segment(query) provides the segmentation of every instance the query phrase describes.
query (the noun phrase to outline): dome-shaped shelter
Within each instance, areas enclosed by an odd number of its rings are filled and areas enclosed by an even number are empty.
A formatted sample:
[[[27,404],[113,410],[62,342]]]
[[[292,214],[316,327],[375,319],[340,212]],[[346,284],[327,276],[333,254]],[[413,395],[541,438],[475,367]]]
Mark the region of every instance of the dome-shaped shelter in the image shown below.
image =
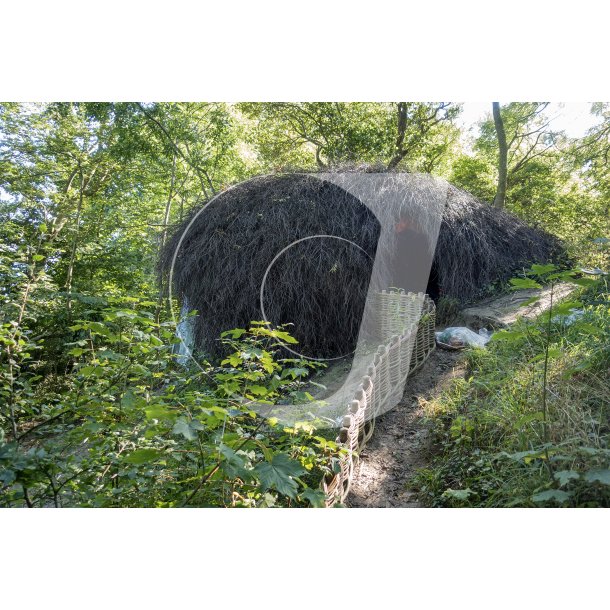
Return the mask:
[[[312,174],[298,173],[259,177],[238,185],[216,196],[203,210],[199,207],[178,227],[165,248],[160,261],[161,273],[171,273],[173,294],[200,313],[194,323],[194,343],[208,353],[218,353],[218,337],[222,331],[247,325],[250,321],[263,319],[262,302],[265,316],[273,324],[293,323],[291,332],[299,342],[301,352],[315,357],[332,358],[351,352],[355,347],[381,231],[380,219],[355,196],[332,181]],[[474,198],[470,194],[448,185],[436,244],[418,224],[423,221],[409,209],[389,209],[397,255],[407,259],[415,249],[435,249],[432,265],[424,269],[428,281],[427,292],[434,298],[447,295],[465,303],[475,298],[492,282],[506,279],[523,266],[554,259],[562,250],[558,239]]]

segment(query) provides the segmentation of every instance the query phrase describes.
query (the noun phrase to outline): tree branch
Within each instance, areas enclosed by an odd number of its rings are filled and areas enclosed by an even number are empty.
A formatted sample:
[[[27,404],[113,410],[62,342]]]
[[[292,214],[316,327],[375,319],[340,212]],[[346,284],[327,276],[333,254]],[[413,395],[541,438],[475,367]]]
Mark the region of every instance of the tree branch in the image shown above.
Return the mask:
[[[204,195],[205,198],[209,197],[205,185],[206,180],[213,194],[216,193],[211,180],[205,171],[197,167],[183,152],[173,139],[171,135],[164,125],[147,111],[145,107],[140,102],[136,102],[136,104],[144,114],[148,120],[158,127],[177,153],[195,172],[199,178]]]

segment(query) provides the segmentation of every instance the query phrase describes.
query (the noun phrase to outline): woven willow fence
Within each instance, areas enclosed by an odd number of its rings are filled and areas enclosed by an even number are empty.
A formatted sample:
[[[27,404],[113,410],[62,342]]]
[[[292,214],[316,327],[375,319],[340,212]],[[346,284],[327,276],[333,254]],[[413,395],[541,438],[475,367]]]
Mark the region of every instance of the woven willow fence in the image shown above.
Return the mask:
[[[343,503],[348,495],[360,453],[373,434],[376,416],[394,407],[401,399],[407,377],[424,363],[435,347],[435,304],[428,296],[421,293],[406,293],[402,290],[384,291],[378,295],[378,308],[381,336],[384,342],[378,349],[344,417],[337,441],[344,450],[332,476],[325,477],[322,482],[322,488],[326,495],[326,507],[339,503]]]

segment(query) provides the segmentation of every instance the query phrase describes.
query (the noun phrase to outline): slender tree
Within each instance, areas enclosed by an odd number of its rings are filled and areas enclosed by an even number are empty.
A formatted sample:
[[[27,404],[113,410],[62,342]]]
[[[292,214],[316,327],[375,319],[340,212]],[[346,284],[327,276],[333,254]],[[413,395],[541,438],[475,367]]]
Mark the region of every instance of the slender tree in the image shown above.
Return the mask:
[[[500,108],[499,102],[492,102],[494,122],[498,144],[498,179],[497,188],[494,200],[494,206],[500,208],[504,208],[506,199],[508,168],[508,148],[505,130]]]

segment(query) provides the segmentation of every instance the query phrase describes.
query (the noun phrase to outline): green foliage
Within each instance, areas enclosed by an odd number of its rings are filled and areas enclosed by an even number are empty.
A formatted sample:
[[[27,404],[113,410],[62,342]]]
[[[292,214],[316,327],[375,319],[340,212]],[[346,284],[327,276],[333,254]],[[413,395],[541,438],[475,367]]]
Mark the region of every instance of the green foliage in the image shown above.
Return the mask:
[[[460,302],[454,298],[445,296],[441,296],[436,303],[436,319],[438,324],[449,324],[459,314],[460,308]]]
[[[247,120],[247,143],[257,154],[262,170],[290,167],[330,167],[347,163],[370,163],[386,166],[394,160],[414,171],[443,171],[449,153],[456,143],[458,132],[450,123],[460,110],[456,105],[408,102],[392,103],[353,103],[319,102],[298,103],[275,102],[271,103],[238,103],[238,109]]]
[[[263,489],[275,489],[280,493],[293,499],[298,491],[298,485],[295,478],[307,472],[298,461],[292,460],[284,454],[275,454],[270,461],[260,462],[255,466],[254,471],[260,482]]]
[[[461,188],[470,192],[483,201],[492,202],[495,196],[496,184],[496,170],[490,160],[483,158],[463,155],[456,158],[452,166],[449,181]]]
[[[519,287],[523,282],[550,283],[565,281],[583,284],[579,297],[557,304],[533,322],[522,322],[511,329],[495,333],[486,350],[472,350],[468,358],[469,378],[458,382],[431,406],[429,412],[441,450],[431,467],[419,473],[414,483],[423,501],[432,506],[610,506],[610,404],[608,400],[607,372],[610,365],[610,314],[607,279],[581,280],[577,271],[557,271],[553,265],[533,265],[526,278],[516,278],[512,283]],[[582,310],[582,316],[572,315],[575,308]]]
[[[154,264],[172,229],[197,204],[232,184],[256,173],[291,166],[322,168],[336,164],[364,162],[443,175],[487,201],[495,192],[497,150],[491,122],[484,122],[471,155],[458,149],[457,104],[409,102],[383,103],[92,103],[0,104],[0,504],[7,506],[321,506],[325,502],[317,485],[339,450],[333,441],[315,434],[315,422],[306,421],[289,428],[256,416],[247,404],[301,403],[310,399],[303,385],[315,364],[282,357],[280,347],[295,342],[286,329],[258,323],[224,333],[225,358],[195,371],[176,364],[175,333],[166,299],[167,286],[157,284]],[[444,407],[442,435],[447,449],[446,464],[423,474],[432,503],[447,505],[593,505],[607,502],[607,456],[600,381],[608,366],[607,297],[598,282],[579,274],[534,267],[514,287],[561,281],[577,282],[583,295],[556,308],[553,317],[500,334],[487,351],[470,355],[473,379],[457,388]],[[522,217],[545,226],[568,242],[572,254],[589,266],[607,270],[610,263],[608,189],[608,104],[595,104],[592,108],[600,123],[583,138],[572,141],[547,129],[544,104],[520,103],[502,107],[510,146],[508,207]],[[548,410],[540,407],[540,377],[546,362]],[[584,303],[585,315],[569,325],[566,321],[578,302]],[[455,303],[439,303],[439,312],[451,318]]]
[[[62,386],[42,392],[28,346],[8,324],[3,327],[2,345],[19,349],[20,360],[3,358],[0,392],[10,405],[10,412],[2,412],[2,422],[10,429],[1,442],[2,505],[67,506],[179,506],[183,505],[242,506],[320,504],[315,489],[334,456],[337,446],[313,435],[307,425],[285,430],[272,421],[259,417],[248,407],[249,399],[263,397],[268,400],[294,393],[310,365],[292,359],[278,360],[279,339],[294,340],[285,332],[254,324],[251,331],[235,330],[224,334],[241,339],[226,341],[239,349],[239,363],[227,359],[226,364],[197,373],[175,365],[172,350],[175,335],[172,323],[156,323],[146,301],[116,299],[113,304],[90,312],[89,317],[76,321],[71,328],[76,337],[67,347],[73,359],[72,371],[55,382]]]
[[[551,129],[548,102],[508,103],[501,108],[509,148],[508,159],[507,208],[531,223],[541,225],[564,240],[575,257],[588,264],[600,266],[606,261],[592,246],[592,240],[610,235],[610,209],[608,205],[608,135],[610,128],[610,115],[607,104],[593,104],[592,111],[602,121],[584,137],[577,140],[570,140],[562,133]],[[497,138],[491,116],[480,124],[480,133],[470,154],[456,156],[451,164],[450,181],[490,203],[495,195],[497,181]]]

